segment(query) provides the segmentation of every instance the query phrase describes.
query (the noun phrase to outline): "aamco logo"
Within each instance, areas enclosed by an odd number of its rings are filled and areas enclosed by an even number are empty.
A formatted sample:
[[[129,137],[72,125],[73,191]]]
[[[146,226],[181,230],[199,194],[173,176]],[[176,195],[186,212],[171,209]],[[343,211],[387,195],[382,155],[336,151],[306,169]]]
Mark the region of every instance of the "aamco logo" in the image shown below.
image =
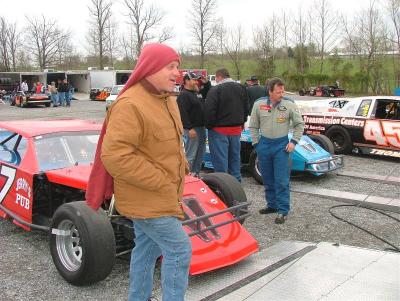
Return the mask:
[[[27,180],[23,178],[18,178],[16,182],[16,204],[17,204],[26,209],[29,210],[30,208],[31,188]],[[22,195],[25,194],[26,196]]]

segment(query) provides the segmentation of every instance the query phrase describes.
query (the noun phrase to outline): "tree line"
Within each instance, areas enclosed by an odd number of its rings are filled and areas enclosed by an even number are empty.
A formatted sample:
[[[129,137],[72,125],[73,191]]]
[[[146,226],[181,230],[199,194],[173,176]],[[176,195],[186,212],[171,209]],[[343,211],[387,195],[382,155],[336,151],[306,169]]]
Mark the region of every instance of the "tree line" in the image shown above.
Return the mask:
[[[192,39],[178,49],[185,60],[191,62],[191,68],[203,68],[215,64],[215,69],[225,64],[229,64],[233,77],[243,80],[251,74],[257,75],[262,79],[277,76],[283,77],[292,89],[337,80],[342,82],[355,92],[387,93],[391,88],[400,85],[400,0],[371,0],[367,8],[361,9],[350,17],[340,13],[329,0],[315,0],[309,8],[302,7],[267,17],[263,24],[253,29],[250,36],[238,19],[238,25],[231,27],[226,26],[222,17],[217,14],[218,0],[191,0],[191,5],[187,13],[187,17]],[[167,42],[174,38],[173,28],[164,25],[165,14],[159,7],[144,0],[122,0],[126,13],[122,16],[114,14],[114,3],[110,0],[90,0],[87,7],[89,18],[89,22],[86,33],[86,54],[80,53],[74,48],[72,41],[72,32],[61,28],[57,21],[44,15],[27,17],[23,28],[17,23],[8,22],[4,16],[0,16],[0,71],[30,70],[50,68],[61,69],[82,69],[88,66],[97,66],[100,70],[107,66],[115,66],[122,69],[131,69],[144,44],[151,42]],[[247,64],[249,60],[255,62],[250,71]]]

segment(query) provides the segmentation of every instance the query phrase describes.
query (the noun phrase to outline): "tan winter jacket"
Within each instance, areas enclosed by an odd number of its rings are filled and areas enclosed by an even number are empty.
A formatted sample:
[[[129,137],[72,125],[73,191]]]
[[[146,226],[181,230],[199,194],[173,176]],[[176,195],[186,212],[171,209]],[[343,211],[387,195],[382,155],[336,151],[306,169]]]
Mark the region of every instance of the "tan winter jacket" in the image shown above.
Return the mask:
[[[166,94],[160,95],[149,93],[154,89],[146,80],[132,86],[119,97],[109,108],[107,116],[107,128],[102,146],[101,159],[106,169],[114,179],[114,191],[116,202],[116,207],[119,213],[125,216],[135,218],[153,218],[165,216],[175,216],[183,219],[183,213],[179,203],[183,193],[185,170],[185,159],[183,149],[182,135],[183,131],[176,99],[171,97]]]

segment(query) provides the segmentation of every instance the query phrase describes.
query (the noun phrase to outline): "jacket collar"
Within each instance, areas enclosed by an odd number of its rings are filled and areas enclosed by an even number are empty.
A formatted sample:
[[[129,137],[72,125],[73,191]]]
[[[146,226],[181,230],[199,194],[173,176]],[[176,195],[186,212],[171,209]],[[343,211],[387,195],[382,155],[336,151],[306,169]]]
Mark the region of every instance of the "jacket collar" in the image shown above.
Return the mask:
[[[161,99],[165,99],[166,97],[170,96],[170,93],[160,93],[157,88],[148,81],[149,80],[143,79],[140,82],[140,83],[144,88],[145,90],[154,96]]]
[[[226,78],[222,80],[218,83],[216,84],[218,85],[229,82],[233,82],[235,81],[231,78]]]

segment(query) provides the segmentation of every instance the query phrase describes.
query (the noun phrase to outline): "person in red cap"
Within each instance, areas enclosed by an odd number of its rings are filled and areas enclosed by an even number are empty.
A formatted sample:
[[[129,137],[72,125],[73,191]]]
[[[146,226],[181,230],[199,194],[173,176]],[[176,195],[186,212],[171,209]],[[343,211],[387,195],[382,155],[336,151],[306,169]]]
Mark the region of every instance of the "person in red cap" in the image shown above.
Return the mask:
[[[153,286],[153,277],[156,260],[162,255],[161,280],[164,301],[183,301],[188,282],[188,274],[191,257],[191,242],[180,221],[184,216],[180,203],[183,193],[184,178],[188,168],[184,153],[182,137],[183,129],[176,100],[169,95],[174,91],[176,80],[179,76],[178,68],[180,63],[180,56],[171,48],[162,44],[148,44],[143,49],[133,72],[115,102],[109,107],[100,138],[96,156],[86,195],[88,205],[96,210],[114,191],[116,210],[133,221],[135,236],[135,246],[132,251],[130,269],[129,301],[146,301],[150,299]]]

